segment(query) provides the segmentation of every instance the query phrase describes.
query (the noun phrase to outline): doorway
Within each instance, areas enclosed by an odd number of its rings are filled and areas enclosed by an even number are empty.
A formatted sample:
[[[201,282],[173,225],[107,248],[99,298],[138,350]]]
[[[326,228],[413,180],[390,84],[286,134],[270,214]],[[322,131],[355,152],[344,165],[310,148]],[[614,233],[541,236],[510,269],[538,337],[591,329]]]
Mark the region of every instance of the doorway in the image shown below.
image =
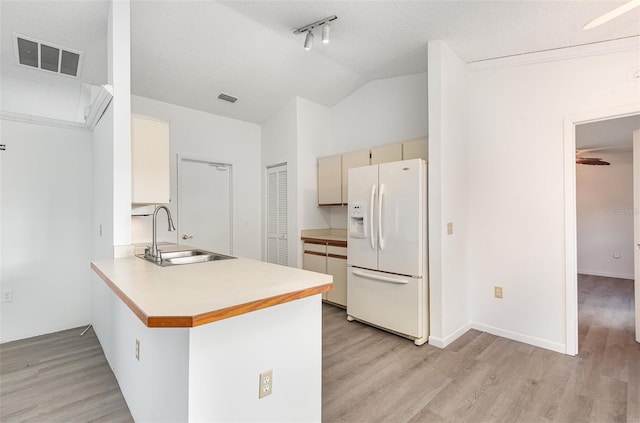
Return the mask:
[[[581,125],[595,124],[588,129],[596,130],[597,126],[606,127],[608,121],[627,118],[627,121],[640,122],[640,110],[637,105],[586,114],[565,119],[565,238],[566,284],[566,354],[577,355],[579,348],[578,317],[578,265],[584,269],[585,263],[584,256],[578,264],[578,243],[576,180],[576,146],[580,150],[580,146],[576,141],[579,137],[578,133]],[[627,245],[624,253],[627,263],[632,263],[630,273],[635,282],[631,284],[637,295],[640,290],[639,266],[634,264],[633,256],[639,255],[633,251],[636,247],[632,239]],[[619,208],[610,204],[608,212],[612,214],[621,213],[637,214],[639,196],[631,207]],[[639,335],[640,325],[636,324],[639,312],[637,302],[631,322],[635,327],[636,339]],[[630,220],[635,220],[634,227],[634,232],[639,232],[637,227],[640,223],[640,219],[629,216]],[[603,155],[603,150],[592,152],[596,159]],[[615,257],[620,253],[612,250],[611,256],[615,261],[620,259]],[[627,137],[627,146],[631,151],[632,145]],[[600,277],[617,276],[623,275],[608,275],[604,274]],[[630,130],[629,137],[634,130]],[[638,166],[634,166],[636,173]],[[581,147],[589,147],[587,144]],[[637,183],[635,189],[639,189]]]
[[[233,169],[232,165],[209,160],[189,157],[178,156],[178,243],[219,253],[228,254],[233,254]]]

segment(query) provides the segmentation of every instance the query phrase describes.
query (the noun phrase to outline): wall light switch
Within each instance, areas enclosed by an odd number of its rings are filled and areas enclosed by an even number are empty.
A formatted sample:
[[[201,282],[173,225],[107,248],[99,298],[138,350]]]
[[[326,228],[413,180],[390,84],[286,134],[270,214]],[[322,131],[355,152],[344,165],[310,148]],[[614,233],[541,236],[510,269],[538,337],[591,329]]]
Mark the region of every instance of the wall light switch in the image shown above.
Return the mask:
[[[447,225],[447,233],[448,235],[452,235],[453,233],[453,224],[452,222],[448,222]]]
[[[619,252],[614,252],[613,257],[615,259],[620,259],[621,256]]]

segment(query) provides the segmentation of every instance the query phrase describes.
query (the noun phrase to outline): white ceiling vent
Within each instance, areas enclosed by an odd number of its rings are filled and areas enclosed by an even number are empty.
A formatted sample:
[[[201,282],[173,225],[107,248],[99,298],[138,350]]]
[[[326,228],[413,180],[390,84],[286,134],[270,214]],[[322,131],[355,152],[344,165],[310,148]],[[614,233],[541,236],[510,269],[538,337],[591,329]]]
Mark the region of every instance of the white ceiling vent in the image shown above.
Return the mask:
[[[40,69],[49,72],[54,72],[63,75],[73,77],[78,77],[82,66],[83,53],[64,47],[20,35],[13,33],[16,63],[20,65]]]

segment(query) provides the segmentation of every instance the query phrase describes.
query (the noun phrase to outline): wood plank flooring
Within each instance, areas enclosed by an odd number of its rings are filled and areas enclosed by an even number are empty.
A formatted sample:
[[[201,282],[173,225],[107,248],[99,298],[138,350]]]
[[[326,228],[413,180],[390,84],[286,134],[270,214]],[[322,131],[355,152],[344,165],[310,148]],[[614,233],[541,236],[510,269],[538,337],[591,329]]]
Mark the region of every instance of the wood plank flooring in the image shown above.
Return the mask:
[[[323,422],[473,422],[587,422],[598,423],[617,422],[640,423],[640,345],[634,342],[633,281],[580,275],[579,280],[579,356],[571,357],[476,331],[470,331],[444,350],[425,345],[418,348],[410,341],[356,322],[346,322],[345,311],[323,304]],[[133,421],[113,375],[92,330],[80,338],[80,328],[0,345],[0,422],[129,422]]]
[[[134,422],[114,376],[107,362],[100,345],[92,329],[82,336],[80,334],[84,328],[77,328],[0,345],[0,422]]]
[[[412,342],[356,322],[346,322],[345,311],[324,304],[323,349],[323,422],[330,422],[551,422],[617,422],[640,423],[640,346],[634,339],[633,281],[579,275],[579,356],[572,357],[473,330],[468,332],[443,351],[428,345],[416,347]]]

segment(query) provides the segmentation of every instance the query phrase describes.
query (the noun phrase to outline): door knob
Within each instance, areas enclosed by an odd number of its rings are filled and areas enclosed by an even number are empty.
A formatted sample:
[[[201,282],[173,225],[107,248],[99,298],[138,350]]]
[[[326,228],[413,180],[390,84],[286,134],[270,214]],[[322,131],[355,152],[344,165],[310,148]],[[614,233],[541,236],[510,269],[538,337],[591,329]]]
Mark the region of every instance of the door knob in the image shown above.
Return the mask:
[[[182,239],[185,240],[193,238],[192,234],[191,236],[190,236],[186,234],[183,234]]]

